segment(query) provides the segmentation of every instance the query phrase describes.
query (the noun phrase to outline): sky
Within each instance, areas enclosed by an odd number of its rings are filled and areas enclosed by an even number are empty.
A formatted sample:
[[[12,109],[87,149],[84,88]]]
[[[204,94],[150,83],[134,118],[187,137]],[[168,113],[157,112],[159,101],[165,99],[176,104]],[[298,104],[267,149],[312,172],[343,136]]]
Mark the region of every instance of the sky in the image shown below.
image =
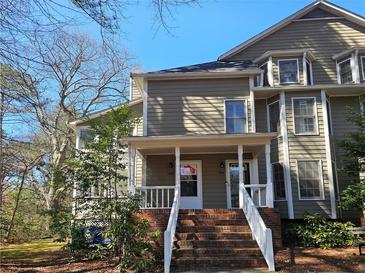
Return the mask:
[[[218,56],[288,16],[312,2],[307,0],[200,0],[198,5],[180,6],[173,10],[173,17],[167,18],[171,34],[163,29],[156,30],[155,18],[152,9],[148,5],[149,0],[139,0],[138,5],[131,5],[126,8],[126,18],[122,23],[122,28],[120,44],[127,49],[134,58],[134,62],[145,71],[150,71],[212,61],[216,60]],[[359,14],[365,16],[365,0],[333,0],[332,3],[336,4]],[[94,25],[84,26],[89,31],[97,35]]]

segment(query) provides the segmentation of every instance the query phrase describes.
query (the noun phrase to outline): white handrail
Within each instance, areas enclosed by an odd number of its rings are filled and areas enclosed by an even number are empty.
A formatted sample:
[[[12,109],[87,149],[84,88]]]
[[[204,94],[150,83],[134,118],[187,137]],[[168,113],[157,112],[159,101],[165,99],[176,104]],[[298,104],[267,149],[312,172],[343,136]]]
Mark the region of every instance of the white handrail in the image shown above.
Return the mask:
[[[136,192],[140,194],[141,196],[141,208],[170,208],[170,192],[172,195],[174,188],[175,190],[175,186],[142,186],[136,188]]]
[[[167,228],[164,233],[164,270],[165,274],[170,272],[170,268],[172,255],[173,245],[177,222],[180,203],[180,187],[176,186],[178,187],[175,187],[175,191],[174,198],[170,214]]]
[[[243,211],[246,217],[248,223],[251,229],[253,236],[257,243],[264,257],[270,271],[275,271],[275,266],[273,246],[272,233],[271,229],[267,228],[260,214],[253,201],[249,195],[246,189],[241,184],[240,186],[241,190],[243,194]]]

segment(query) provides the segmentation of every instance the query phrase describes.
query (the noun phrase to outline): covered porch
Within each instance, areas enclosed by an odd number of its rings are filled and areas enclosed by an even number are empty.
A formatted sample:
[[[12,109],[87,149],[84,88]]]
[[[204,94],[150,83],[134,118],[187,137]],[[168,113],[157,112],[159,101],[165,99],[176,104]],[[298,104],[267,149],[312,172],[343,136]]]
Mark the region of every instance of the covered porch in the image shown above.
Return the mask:
[[[142,197],[142,208],[168,208],[172,207],[175,194],[178,187],[180,198],[180,208],[243,208],[243,189],[247,190],[256,207],[273,207],[273,186],[271,173],[270,146],[271,140],[276,133],[246,133],[248,134],[230,134],[187,136],[169,136],[131,137],[127,139],[129,150],[129,177],[128,188],[131,193],[139,193]]]

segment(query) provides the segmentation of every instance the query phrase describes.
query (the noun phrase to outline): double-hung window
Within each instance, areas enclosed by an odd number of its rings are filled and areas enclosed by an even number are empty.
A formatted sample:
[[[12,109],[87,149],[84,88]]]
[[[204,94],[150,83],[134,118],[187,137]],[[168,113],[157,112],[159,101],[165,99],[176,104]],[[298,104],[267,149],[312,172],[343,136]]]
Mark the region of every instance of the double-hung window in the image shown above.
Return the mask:
[[[307,200],[316,199],[323,199],[323,187],[322,172],[322,168],[321,161],[315,160],[302,160],[297,162],[298,178],[299,194],[299,198],[302,200],[309,199]]]
[[[276,201],[281,201],[286,200],[285,182],[284,177],[284,172],[283,167],[281,163],[273,163],[272,166],[273,178],[274,192],[274,196]]]
[[[279,78],[280,84],[300,83],[299,82],[299,71],[298,60],[296,59],[289,59],[285,60],[278,60],[279,74]]]
[[[269,86],[268,75],[268,63],[266,63],[262,65],[261,64],[260,69],[264,71],[263,72],[261,78],[261,83],[260,83],[261,85],[267,87],[265,86]]]
[[[307,98],[293,98],[292,103],[294,118],[294,122],[295,134],[303,134],[301,135],[310,134],[318,134],[317,124],[316,105],[316,101],[314,97],[309,97]]]
[[[79,132],[79,144],[78,148],[81,149],[85,148],[87,144],[93,141],[94,139],[94,137],[91,130],[88,128],[81,128]]]
[[[343,84],[352,83],[353,81],[351,63],[351,58],[349,58],[338,63],[338,76],[340,80],[340,83]]]
[[[268,114],[269,124],[268,122],[269,128],[269,132],[280,132],[280,108],[279,101],[278,101],[268,105]]]
[[[226,100],[225,103],[225,132],[228,133],[232,134],[239,133],[243,133],[247,132],[246,106],[246,101],[244,100]]]

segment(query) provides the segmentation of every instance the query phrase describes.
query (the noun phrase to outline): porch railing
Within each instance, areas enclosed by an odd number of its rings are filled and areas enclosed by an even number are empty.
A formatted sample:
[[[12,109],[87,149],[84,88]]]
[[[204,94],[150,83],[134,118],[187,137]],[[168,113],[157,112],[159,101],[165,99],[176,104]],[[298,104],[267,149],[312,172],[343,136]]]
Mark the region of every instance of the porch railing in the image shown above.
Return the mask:
[[[272,232],[270,228],[267,228],[257,208],[246,189],[241,185],[243,196],[243,211],[245,215],[252,232],[253,236],[257,243],[264,257],[270,271],[275,271],[274,255],[273,248]]]
[[[176,229],[177,222],[180,204],[180,187],[173,187],[175,188],[174,195],[174,199],[172,205],[170,214],[167,228],[164,233],[164,272],[169,274],[170,270],[171,260],[172,254],[174,237]]]
[[[252,200],[256,207],[266,207],[267,205],[267,185],[265,184],[245,184],[244,186],[250,195]]]
[[[173,202],[175,186],[144,186],[140,187],[137,187],[135,192],[141,196],[141,208],[171,208]]]

